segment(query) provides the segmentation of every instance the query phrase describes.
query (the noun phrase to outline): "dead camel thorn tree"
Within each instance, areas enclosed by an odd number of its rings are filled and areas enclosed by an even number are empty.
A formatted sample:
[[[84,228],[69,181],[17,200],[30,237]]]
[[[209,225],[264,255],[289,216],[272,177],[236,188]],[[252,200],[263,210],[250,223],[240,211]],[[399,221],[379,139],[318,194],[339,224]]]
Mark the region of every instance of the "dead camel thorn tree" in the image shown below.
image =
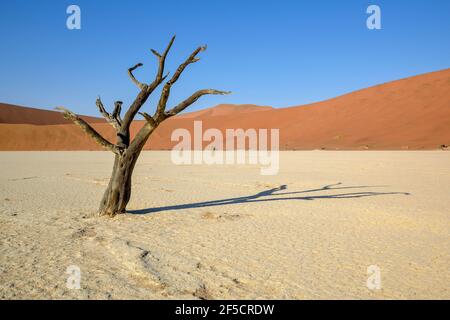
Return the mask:
[[[155,79],[149,84],[138,81],[133,74],[134,69],[142,66],[142,62],[128,69],[128,74],[133,83],[141,90],[122,119],[121,115],[122,101],[116,101],[112,114],[106,111],[100,98],[96,99],[96,104],[103,117],[113,126],[117,133],[116,144],[111,143],[103,137],[86,122],[74,113],[64,108],[56,108],[63,111],[64,118],[72,121],[104,148],[111,151],[115,154],[114,164],[110,180],[101,202],[98,214],[112,216],[126,212],[126,207],[130,199],[132,175],[135,164],[148,138],[161,122],[181,112],[204,95],[213,94],[219,95],[228,94],[228,92],[210,89],[200,90],[166,112],[166,106],[172,86],[179,78],[187,66],[198,61],[197,55],[207,48],[203,46],[198,48],[179,66],[174,74],[163,86],[154,116],[139,111],[148,98],[157,87],[166,80],[168,74],[164,75],[164,66],[167,55],[175,39],[175,35],[162,54],[152,49],[151,52],[157,57],[159,64]],[[130,137],[130,126],[137,113],[141,114],[147,121],[131,141]]]

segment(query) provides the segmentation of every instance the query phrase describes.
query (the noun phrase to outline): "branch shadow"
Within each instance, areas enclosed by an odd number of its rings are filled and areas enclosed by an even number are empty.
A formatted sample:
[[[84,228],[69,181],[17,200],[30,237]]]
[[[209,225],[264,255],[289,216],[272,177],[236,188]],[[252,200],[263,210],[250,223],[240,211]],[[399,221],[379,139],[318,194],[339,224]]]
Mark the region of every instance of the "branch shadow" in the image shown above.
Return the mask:
[[[400,192],[372,192],[374,191],[342,193],[327,195],[310,195],[309,193],[334,190],[371,188],[380,187],[388,187],[386,186],[345,186],[337,187],[343,184],[341,182],[325,186],[320,188],[300,191],[276,193],[280,191],[287,190],[287,185],[283,185],[257,193],[253,195],[231,198],[200,202],[158,207],[126,211],[130,214],[148,214],[170,210],[175,210],[210,207],[224,205],[241,204],[245,203],[264,202],[278,201],[295,200],[304,200],[333,199],[341,199],[358,198],[387,195],[410,195],[410,193]],[[297,196],[283,197],[287,195],[297,195],[300,194],[309,194],[302,196]],[[270,197],[265,199],[260,199],[264,197]]]

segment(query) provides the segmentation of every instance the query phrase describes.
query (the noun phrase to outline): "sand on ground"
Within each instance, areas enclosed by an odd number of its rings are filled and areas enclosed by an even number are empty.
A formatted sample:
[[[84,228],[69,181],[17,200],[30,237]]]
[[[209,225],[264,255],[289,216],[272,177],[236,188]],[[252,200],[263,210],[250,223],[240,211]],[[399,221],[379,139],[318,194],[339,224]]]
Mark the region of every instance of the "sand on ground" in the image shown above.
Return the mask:
[[[209,166],[172,164],[169,152],[144,152],[136,165],[129,213],[112,219],[92,217],[108,181],[112,164],[112,154],[105,152],[0,152],[0,298],[62,298],[229,299],[257,299],[262,298],[287,299],[358,298],[381,299],[450,298],[450,152],[438,151],[310,151],[308,152],[281,152],[279,175],[262,177],[256,165]],[[74,264],[81,270],[80,289],[68,289],[66,269]],[[367,285],[369,266],[377,266],[380,272],[381,289],[370,290]]]

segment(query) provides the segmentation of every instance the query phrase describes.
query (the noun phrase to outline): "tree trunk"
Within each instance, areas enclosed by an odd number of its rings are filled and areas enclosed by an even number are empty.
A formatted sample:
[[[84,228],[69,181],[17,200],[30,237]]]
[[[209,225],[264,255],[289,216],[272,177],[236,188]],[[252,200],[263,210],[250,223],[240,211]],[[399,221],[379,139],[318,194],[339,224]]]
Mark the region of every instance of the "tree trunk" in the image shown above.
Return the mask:
[[[137,160],[143,148],[149,137],[156,127],[155,124],[146,123],[137,134],[134,141],[122,155],[115,154],[115,158],[112,173],[108,186],[101,201],[98,213],[101,216],[107,215],[111,217],[119,214],[126,213],[126,207],[131,197],[132,177],[133,171]]]
[[[115,158],[112,174],[107,188],[105,192],[100,205],[98,214],[101,216],[105,215],[112,216],[126,212],[126,208],[131,196],[131,191],[132,175],[138,154],[134,154],[125,152],[123,155],[116,155]]]

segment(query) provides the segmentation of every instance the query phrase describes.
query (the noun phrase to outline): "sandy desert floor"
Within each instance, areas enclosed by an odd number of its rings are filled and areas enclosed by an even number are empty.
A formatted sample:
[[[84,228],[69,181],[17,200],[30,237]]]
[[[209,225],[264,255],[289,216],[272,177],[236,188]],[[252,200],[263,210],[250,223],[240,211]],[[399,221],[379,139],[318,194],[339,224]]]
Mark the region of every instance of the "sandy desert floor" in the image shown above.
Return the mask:
[[[104,152],[0,152],[0,298],[83,298],[213,299],[268,298],[283,299],[360,298],[379,299],[450,298],[450,152],[310,151],[310,152],[281,152],[279,175],[261,177],[258,167],[249,165],[221,166],[178,166],[171,163],[169,152],[144,152],[137,164],[129,213],[112,219],[92,217],[108,181],[112,164],[112,154]],[[80,266],[81,274],[81,289],[68,289],[66,269],[72,265]],[[381,290],[369,290],[366,284],[368,276],[367,267],[377,265],[381,272]]]

